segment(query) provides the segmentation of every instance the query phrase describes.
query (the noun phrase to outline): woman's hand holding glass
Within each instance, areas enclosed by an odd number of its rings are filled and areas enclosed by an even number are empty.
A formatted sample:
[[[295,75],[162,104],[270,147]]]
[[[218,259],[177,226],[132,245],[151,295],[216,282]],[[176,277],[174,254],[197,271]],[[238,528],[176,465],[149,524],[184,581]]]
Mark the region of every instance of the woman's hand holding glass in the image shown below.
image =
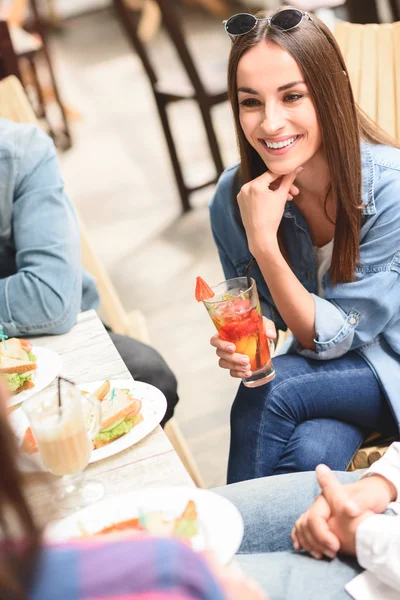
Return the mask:
[[[219,358],[219,365],[221,368],[229,370],[232,377],[243,379],[250,377],[252,373],[250,369],[250,359],[244,354],[240,354],[236,352],[236,347],[234,343],[222,340],[217,332],[216,334],[212,336],[210,342],[212,347],[216,348],[216,353]],[[267,337],[270,340],[275,340],[277,336],[274,322],[263,316],[264,325]]]

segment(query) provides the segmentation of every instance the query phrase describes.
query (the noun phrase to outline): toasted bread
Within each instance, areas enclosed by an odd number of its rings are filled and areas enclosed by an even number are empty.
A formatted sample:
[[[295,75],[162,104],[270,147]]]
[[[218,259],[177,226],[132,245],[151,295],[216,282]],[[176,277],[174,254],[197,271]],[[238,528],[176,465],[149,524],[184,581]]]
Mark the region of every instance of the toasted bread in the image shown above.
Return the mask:
[[[24,361],[28,360],[28,356],[26,350],[22,346],[20,340],[16,338],[11,338],[6,341],[0,342],[0,354],[6,357],[17,359]]]
[[[94,393],[95,396],[101,401],[105,398],[110,391],[111,386],[109,380],[106,380]]]
[[[26,373],[37,369],[37,363],[30,361],[26,359],[23,362],[22,360],[9,357],[0,354],[0,374]]]
[[[118,421],[124,418],[132,418],[138,415],[141,409],[142,403],[139,399],[132,398],[124,391],[120,389],[115,389],[110,391],[101,403],[102,418],[100,430],[102,430],[107,428]]]
[[[10,391],[11,395],[15,395],[20,393],[25,390],[30,389],[35,387],[35,385],[33,381],[31,380],[27,380],[29,381],[23,382],[25,383],[16,390],[11,392]]]

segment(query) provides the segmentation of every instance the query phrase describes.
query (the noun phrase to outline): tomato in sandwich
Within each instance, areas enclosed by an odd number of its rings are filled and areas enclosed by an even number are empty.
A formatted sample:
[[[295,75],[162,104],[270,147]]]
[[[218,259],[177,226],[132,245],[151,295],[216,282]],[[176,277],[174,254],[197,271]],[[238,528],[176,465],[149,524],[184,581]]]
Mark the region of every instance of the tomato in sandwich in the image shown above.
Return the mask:
[[[27,351],[25,352],[31,352],[32,348],[33,347],[31,342],[27,340],[23,339],[20,339],[20,343],[22,347],[23,348]]]

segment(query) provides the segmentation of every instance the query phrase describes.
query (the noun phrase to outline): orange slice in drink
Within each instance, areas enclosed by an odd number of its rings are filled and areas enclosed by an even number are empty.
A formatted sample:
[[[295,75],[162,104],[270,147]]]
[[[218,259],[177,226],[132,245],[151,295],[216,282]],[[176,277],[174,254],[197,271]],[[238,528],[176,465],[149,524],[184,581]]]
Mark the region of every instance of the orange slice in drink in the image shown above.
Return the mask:
[[[204,300],[207,300],[215,296],[215,294],[210,287],[201,277],[197,277],[196,280],[195,296],[197,301],[200,302]]]
[[[257,340],[256,336],[246,336],[248,337],[243,337],[235,343],[236,347],[236,352],[240,354],[244,354],[248,356],[251,362],[251,369],[255,369],[255,359],[257,351]]]

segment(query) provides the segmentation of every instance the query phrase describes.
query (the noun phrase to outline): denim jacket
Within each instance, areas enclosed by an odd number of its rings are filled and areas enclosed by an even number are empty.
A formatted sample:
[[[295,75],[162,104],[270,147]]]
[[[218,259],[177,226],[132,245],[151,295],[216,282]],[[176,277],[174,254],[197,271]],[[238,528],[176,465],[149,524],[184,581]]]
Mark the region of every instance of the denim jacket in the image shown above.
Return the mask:
[[[0,118],[0,323],[8,336],[58,334],[68,331],[75,323],[79,311],[98,307],[98,296],[94,280],[82,271],[79,229],[73,208],[64,190],[63,182],[60,176],[56,152],[52,140],[36,126],[14,123]]]
[[[298,279],[312,295],[315,303],[315,351],[304,349],[294,340],[285,346],[285,351],[298,353],[304,356],[320,360],[327,360],[342,356],[350,350],[355,350],[368,362],[385,392],[400,428],[400,151],[391,147],[362,143],[362,224],[360,234],[360,263],[356,270],[356,281],[332,286],[328,272],[323,279],[325,300],[317,295],[317,275],[316,260],[308,225],[294,203],[287,202],[284,212],[282,224],[291,266]],[[222,175],[210,205],[211,226],[226,278],[244,276],[246,266],[252,257],[250,253],[244,229],[235,219],[232,197],[240,190],[234,190],[238,166],[226,170]],[[286,326],[278,312],[258,265],[254,262],[250,273],[256,280],[264,315],[273,320],[278,328],[286,330]]]

